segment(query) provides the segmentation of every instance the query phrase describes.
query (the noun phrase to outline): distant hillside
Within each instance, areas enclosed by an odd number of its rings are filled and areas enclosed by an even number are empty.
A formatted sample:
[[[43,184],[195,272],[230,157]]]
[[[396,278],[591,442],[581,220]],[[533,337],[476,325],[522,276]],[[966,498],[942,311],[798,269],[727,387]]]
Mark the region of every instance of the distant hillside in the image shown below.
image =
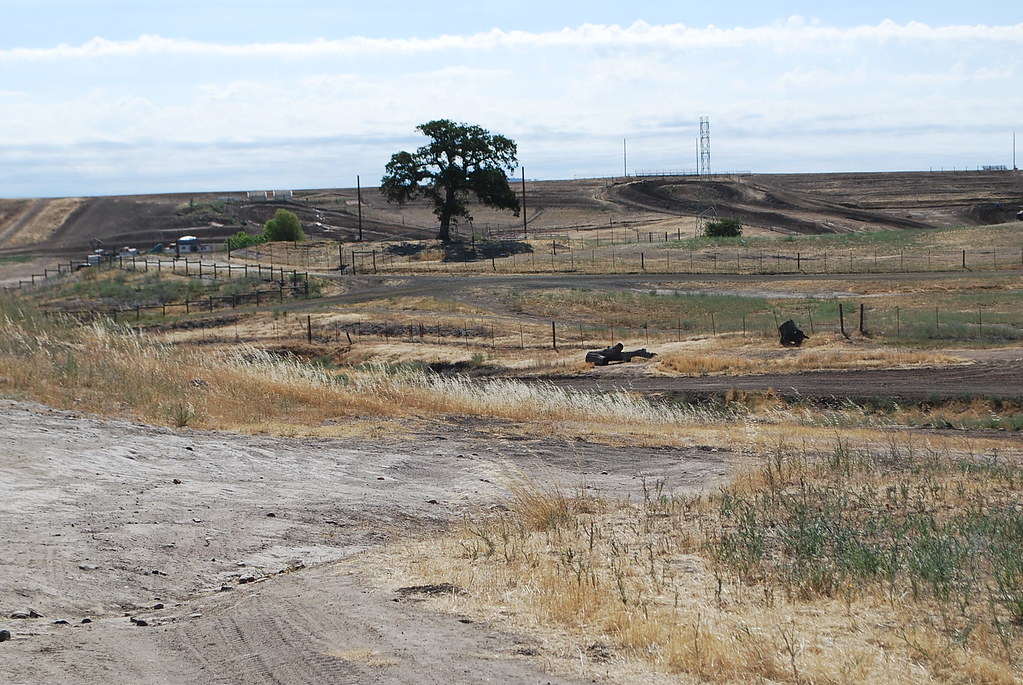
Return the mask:
[[[1013,171],[753,175],[704,178],[692,176],[526,182],[525,227],[532,235],[621,224],[635,230],[670,230],[673,221],[700,216],[734,216],[752,229],[801,234],[1002,223],[1010,221],[1023,206],[1023,174]],[[360,209],[356,188],[295,191],[291,199],[280,201],[250,200],[246,193],[206,193],[33,200],[0,200],[0,255],[65,255],[85,252],[95,240],[112,249],[127,245],[147,249],[159,243],[170,243],[186,232],[216,243],[242,229],[256,234],[278,208],[285,207],[299,214],[310,237],[355,240],[360,236]],[[402,207],[389,205],[374,187],[361,190],[361,227],[363,240],[432,238],[437,224],[427,203],[417,203]],[[461,235],[522,235],[522,218],[480,207],[472,224],[459,227]]]

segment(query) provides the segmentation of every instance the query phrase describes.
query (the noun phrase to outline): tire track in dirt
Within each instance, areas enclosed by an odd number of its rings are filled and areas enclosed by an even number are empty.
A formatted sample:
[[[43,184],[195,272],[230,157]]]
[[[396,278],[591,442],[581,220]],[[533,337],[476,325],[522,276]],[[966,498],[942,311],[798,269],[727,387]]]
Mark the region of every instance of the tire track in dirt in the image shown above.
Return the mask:
[[[525,660],[514,645],[526,639],[428,610],[359,576],[361,556],[392,542],[423,536],[507,496],[503,477],[509,469],[603,492],[640,494],[642,478],[667,478],[685,488],[701,488],[725,476],[728,464],[695,450],[652,450],[571,443],[553,438],[502,440],[471,421],[422,434],[379,439],[275,438],[157,427],[6,401],[0,404],[0,501],[5,502],[0,554],[0,626],[15,636],[0,646],[0,682],[27,685],[41,682],[222,683],[254,682],[331,683],[578,682],[544,672],[545,655]],[[12,621],[6,617],[24,606],[37,609],[43,618]]]
[[[50,200],[34,200],[31,205],[6,228],[0,232],[0,248],[11,238],[17,235],[26,225],[30,225],[46,208],[50,204]]]
[[[787,398],[795,399],[868,401],[879,399],[914,402],[943,401],[978,397],[1010,401],[1023,402],[1023,350],[1008,350],[1004,362],[975,362],[958,366],[911,368],[847,370],[732,376],[675,377],[663,376],[593,376],[553,379],[555,385],[572,389],[601,391],[624,390],[649,395],[698,398],[705,395],[720,395],[733,390],[752,392],[774,391]]]

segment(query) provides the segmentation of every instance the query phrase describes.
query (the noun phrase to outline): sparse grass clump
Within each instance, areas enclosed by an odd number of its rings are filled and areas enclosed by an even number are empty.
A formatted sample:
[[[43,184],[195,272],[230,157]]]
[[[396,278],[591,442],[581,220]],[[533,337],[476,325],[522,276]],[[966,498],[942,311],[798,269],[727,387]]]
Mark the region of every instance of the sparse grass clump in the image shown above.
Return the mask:
[[[605,672],[609,659],[633,675],[644,662],[652,675],[676,674],[712,682],[1019,682],[1023,633],[1023,483],[1018,463],[994,453],[980,457],[939,452],[894,439],[888,446],[857,449],[841,438],[826,452],[778,445],[759,467],[745,471],[719,492],[676,494],[662,481],[644,482],[641,502],[565,494],[560,490],[513,478],[509,508],[491,516],[471,519],[457,538],[425,545],[418,570],[432,581],[449,580],[467,591],[467,598],[453,600],[456,612],[474,610],[495,620],[510,613],[541,624],[546,636],[565,652],[580,651],[594,673]]]

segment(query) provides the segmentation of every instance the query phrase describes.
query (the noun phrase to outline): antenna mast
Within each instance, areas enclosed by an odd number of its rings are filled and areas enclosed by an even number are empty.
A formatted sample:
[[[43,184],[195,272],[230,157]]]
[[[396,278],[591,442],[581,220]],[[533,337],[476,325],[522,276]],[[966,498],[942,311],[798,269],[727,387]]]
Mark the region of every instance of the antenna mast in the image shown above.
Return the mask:
[[[699,174],[708,176],[711,175],[710,127],[708,117],[705,116],[700,118],[700,136],[699,159]]]

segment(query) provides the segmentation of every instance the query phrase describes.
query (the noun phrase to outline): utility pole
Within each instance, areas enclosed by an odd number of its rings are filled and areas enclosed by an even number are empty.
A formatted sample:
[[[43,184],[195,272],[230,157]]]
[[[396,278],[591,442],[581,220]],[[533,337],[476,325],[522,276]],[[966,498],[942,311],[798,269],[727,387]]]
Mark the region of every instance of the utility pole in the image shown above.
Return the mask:
[[[358,217],[358,226],[359,242],[363,242],[362,217],[361,183],[360,176],[357,174],[357,195]]]
[[[521,207],[523,223],[523,230],[524,238],[526,238],[528,234],[526,211],[526,201],[525,172],[524,167],[521,167],[522,207]]]
[[[623,174],[626,178],[628,177],[627,166],[627,139],[623,139]]]

